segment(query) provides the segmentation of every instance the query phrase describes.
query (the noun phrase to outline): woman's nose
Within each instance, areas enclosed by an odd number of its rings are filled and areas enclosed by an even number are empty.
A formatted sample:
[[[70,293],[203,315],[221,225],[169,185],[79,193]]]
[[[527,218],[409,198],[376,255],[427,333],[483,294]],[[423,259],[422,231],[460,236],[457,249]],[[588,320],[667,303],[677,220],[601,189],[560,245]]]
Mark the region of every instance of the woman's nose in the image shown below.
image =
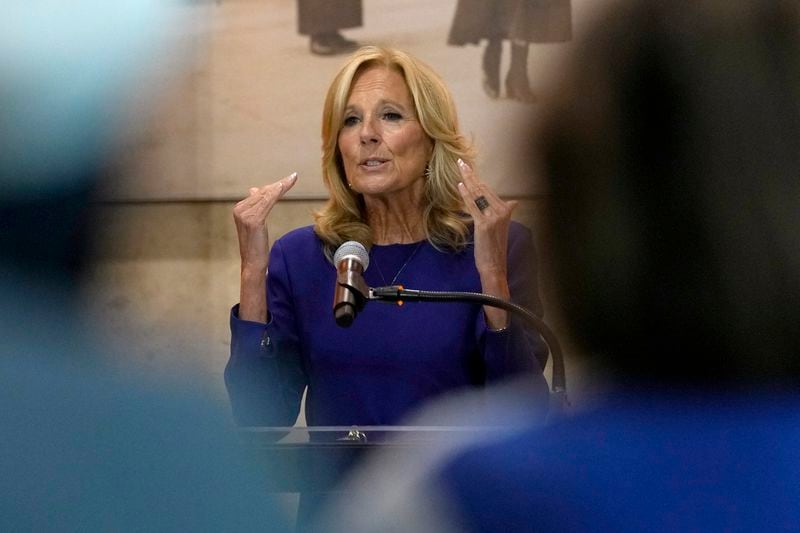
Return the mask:
[[[372,118],[365,118],[361,124],[360,138],[362,144],[376,143],[380,141],[379,126],[377,126]]]

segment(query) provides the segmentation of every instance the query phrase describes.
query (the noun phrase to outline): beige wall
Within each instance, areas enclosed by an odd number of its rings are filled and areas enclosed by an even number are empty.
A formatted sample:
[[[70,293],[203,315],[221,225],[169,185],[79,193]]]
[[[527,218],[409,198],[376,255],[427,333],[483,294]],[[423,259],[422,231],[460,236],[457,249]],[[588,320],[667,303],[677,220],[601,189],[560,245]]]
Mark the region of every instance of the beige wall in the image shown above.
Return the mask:
[[[132,338],[137,356],[155,369],[162,370],[187,364],[211,375],[220,388],[214,391],[224,396],[222,373],[229,350],[228,318],[230,306],[238,300],[238,251],[231,211],[233,204],[228,202],[165,202],[161,203],[116,203],[99,205],[98,214],[101,230],[96,247],[96,265],[89,279],[86,293],[91,306],[108,331]],[[270,227],[273,239],[299,225],[306,224],[316,202],[280,202],[273,211]]]
[[[126,149],[128,163],[136,165],[138,179],[115,182],[110,191],[116,199],[141,200],[231,199],[254,184],[267,183],[297,170],[301,178],[289,194],[292,198],[317,198],[325,193],[319,175],[320,115],[327,87],[345,59],[341,56],[323,57],[310,55],[308,38],[297,34],[295,0],[223,0],[182,3],[182,23],[172,49],[164,51],[168,67],[157,80],[150,80],[134,95],[149,99],[137,108],[137,114],[153,113],[155,121],[146,134],[130,142]],[[457,0],[371,0],[363,2],[363,27],[344,30],[346,36],[364,43],[394,46],[409,51],[431,65],[441,75],[453,94],[463,133],[473,139],[480,153],[478,168],[484,179],[503,194],[522,196],[545,193],[537,177],[529,175],[520,148],[525,146],[539,107],[504,98],[490,99],[481,88],[481,46],[448,46],[447,40]],[[527,62],[532,89],[542,95],[553,76],[553,70],[570,50],[570,43],[532,44]],[[580,35],[597,6],[607,0],[572,0],[574,36]],[[508,42],[501,61],[504,77],[510,63]],[[148,98],[160,87],[165,100],[157,105]],[[188,73],[181,83],[175,82],[175,70]],[[163,87],[173,87],[169,95]]]

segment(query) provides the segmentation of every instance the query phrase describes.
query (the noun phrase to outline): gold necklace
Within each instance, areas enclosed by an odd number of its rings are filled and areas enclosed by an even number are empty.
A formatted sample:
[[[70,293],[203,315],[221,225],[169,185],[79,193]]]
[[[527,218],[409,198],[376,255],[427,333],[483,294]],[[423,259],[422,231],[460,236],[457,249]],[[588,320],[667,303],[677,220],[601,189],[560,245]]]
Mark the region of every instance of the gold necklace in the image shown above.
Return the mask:
[[[400,268],[392,279],[391,283],[387,283],[382,271],[375,256],[372,257],[372,261],[374,262],[381,277],[385,285],[389,286],[393,286],[397,280],[400,275],[416,254],[417,252],[425,241],[424,240],[419,242],[412,252]]]

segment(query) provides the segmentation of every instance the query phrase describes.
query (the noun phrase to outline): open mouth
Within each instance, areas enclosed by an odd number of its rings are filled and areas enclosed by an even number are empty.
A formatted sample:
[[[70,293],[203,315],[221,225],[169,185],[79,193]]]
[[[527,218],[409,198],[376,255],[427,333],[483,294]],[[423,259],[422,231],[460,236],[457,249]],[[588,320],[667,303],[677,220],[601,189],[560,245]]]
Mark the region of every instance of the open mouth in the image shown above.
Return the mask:
[[[365,167],[369,169],[375,169],[380,167],[384,165],[388,160],[380,158],[369,158],[361,161],[359,166]]]

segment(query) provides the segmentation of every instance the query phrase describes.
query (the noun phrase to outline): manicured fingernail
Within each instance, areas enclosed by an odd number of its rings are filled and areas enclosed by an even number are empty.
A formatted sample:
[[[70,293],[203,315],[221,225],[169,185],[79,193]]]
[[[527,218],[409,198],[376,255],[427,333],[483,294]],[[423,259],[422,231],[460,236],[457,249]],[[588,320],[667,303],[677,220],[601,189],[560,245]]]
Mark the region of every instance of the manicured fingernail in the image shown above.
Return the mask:
[[[462,166],[466,166],[465,165],[464,161],[460,158],[458,158],[457,162],[459,166],[464,167]]]
[[[292,181],[296,180],[298,176],[298,174],[297,172],[293,172],[289,177]]]
[[[458,185],[459,188],[463,188],[464,186],[463,182],[459,182]]]

